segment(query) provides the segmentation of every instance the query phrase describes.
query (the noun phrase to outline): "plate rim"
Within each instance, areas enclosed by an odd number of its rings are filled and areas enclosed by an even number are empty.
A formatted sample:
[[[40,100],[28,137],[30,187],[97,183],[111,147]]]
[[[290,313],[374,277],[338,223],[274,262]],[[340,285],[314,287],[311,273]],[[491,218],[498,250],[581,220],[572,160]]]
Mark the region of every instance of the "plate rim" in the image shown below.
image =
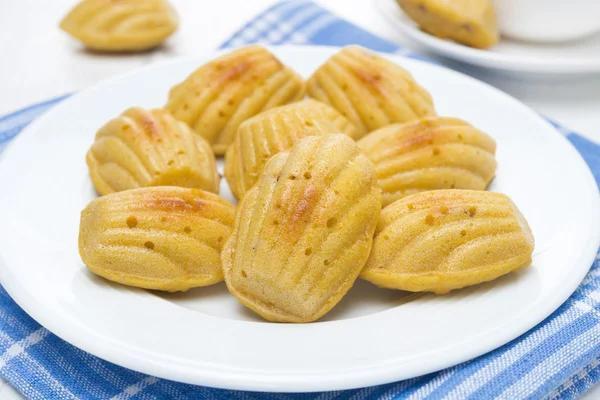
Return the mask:
[[[573,75],[584,75],[600,73],[600,57],[593,58],[587,62],[578,62],[573,59],[556,58],[550,63],[546,60],[540,60],[529,58],[522,58],[516,55],[504,53],[498,53],[486,50],[473,48],[456,43],[449,40],[441,39],[421,31],[396,4],[395,0],[376,0],[380,14],[391,24],[398,29],[411,40],[427,50],[457,61],[494,70],[516,72],[566,76]]]
[[[13,281],[0,254],[0,279],[5,289],[17,304],[29,315],[54,334],[71,344],[102,359],[130,369],[155,376],[186,383],[229,389],[276,392],[280,391],[295,392],[309,392],[350,389],[378,385],[414,377],[444,369],[489,352],[505,344],[538,325],[566,301],[577,288],[589,270],[582,268],[573,280],[571,286],[563,286],[555,295],[552,305],[537,313],[536,318],[530,318],[526,331],[518,324],[519,328],[506,329],[503,335],[499,335],[476,348],[464,352],[461,357],[455,357],[444,362],[437,362],[434,370],[424,362],[420,368],[413,369],[409,375],[400,376],[391,365],[393,360],[382,367],[339,372],[307,382],[305,377],[276,377],[257,374],[252,375],[245,371],[237,373],[220,369],[215,372],[204,366],[201,375],[197,372],[201,369],[179,370],[186,366],[180,366],[169,371],[154,360],[143,359],[138,352],[121,348],[117,343],[105,343],[101,345],[78,335],[81,331],[73,334],[65,324],[65,318],[54,320],[51,314],[46,313],[46,305],[36,301],[35,296],[26,292],[17,281]],[[180,57],[134,69],[127,72],[99,82],[71,96],[43,115],[28,126],[8,145],[0,159],[0,169],[6,154],[27,132],[37,130],[57,110],[68,107],[70,102],[77,102],[80,94],[96,88],[144,71],[190,60],[207,59],[227,51],[227,48],[189,57]],[[498,95],[507,98],[551,129],[565,144],[578,160],[583,173],[587,174],[587,190],[592,189],[597,192],[596,183],[589,168],[579,153],[569,141],[550,124],[530,108],[511,96],[492,86],[469,76],[444,67],[394,54],[379,53],[388,58],[397,59],[441,69],[446,73],[455,74],[493,91]],[[591,266],[596,254],[596,250],[590,250],[587,255],[584,249],[596,249],[600,243],[600,229],[596,234],[588,236],[588,242],[578,259],[578,263],[586,262]],[[333,52],[341,48],[333,46],[286,46],[264,46],[271,50],[284,49],[313,52]],[[600,199],[596,199],[593,209],[595,219],[600,219]]]

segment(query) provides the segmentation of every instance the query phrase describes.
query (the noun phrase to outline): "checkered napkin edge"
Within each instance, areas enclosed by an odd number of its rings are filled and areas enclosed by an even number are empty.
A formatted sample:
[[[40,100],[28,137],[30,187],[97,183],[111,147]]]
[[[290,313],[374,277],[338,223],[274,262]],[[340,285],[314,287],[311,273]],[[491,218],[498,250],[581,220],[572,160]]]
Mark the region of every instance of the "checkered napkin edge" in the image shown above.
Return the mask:
[[[538,326],[509,343],[485,355],[448,369],[405,381],[361,389],[323,393],[283,394],[233,391],[183,384],[149,376],[120,367],[91,355],[63,341],[38,324],[13,302],[4,289],[0,288],[0,374],[27,397],[34,399],[237,399],[318,399],[322,400],[371,399],[485,399],[492,398],[515,399],[573,399],[600,380],[600,255],[598,255],[588,275],[570,299]],[[256,42],[272,44],[310,44],[339,46],[359,44],[374,50],[398,53],[421,60],[425,58],[375,36],[337,17],[310,1],[291,0],[279,3],[256,17],[228,40],[222,47],[235,47]],[[0,117],[0,153],[12,138],[37,117],[68,96],[64,96]],[[600,146],[557,124],[553,123],[573,144],[586,160],[598,182],[600,178]]]

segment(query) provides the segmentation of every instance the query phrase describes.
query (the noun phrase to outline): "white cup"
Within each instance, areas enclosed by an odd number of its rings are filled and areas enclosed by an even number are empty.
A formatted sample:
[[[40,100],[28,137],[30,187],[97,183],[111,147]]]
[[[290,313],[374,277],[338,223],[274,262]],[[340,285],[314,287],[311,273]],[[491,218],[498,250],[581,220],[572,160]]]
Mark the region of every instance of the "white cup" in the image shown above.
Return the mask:
[[[558,42],[578,39],[600,31],[600,0],[493,0],[498,20],[498,24],[501,34],[507,37],[527,41]]]

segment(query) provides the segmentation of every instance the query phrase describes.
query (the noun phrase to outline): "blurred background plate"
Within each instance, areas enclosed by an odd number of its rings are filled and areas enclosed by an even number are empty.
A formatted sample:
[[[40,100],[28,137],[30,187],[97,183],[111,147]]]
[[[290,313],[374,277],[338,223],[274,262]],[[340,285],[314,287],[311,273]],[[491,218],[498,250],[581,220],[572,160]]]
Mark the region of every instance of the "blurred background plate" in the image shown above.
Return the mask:
[[[306,392],[362,387],[400,380],[439,370],[484,354],[523,334],[548,316],[571,295],[586,274],[596,254],[600,232],[595,225],[600,215],[596,184],[585,162],[564,136],[523,104],[486,84],[442,67],[398,56],[385,56],[407,69],[433,95],[438,113],[465,119],[497,139],[499,168],[491,189],[510,195],[528,219],[537,240],[532,267],[491,282],[440,296],[385,290],[360,281],[321,322],[301,325],[266,323],[238,303],[221,284],[177,294],[161,294],[111,283],[88,272],[77,253],[79,213],[95,196],[84,158],[98,127],[130,106],[159,107],[165,104],[169,88],[216,54],[158,63],[101,83],[72,96],[27,127],[5,151],[0,162],[0,180],[3,184],[0,199],[0,281],[13,299],[38,322],[63,339],[105,360],[151,375],[200,385],[236,389],[288,392]],[[297,47],[272,47],[273,53],[306,77],[339,48]],[[221,195],[232,199],[224,181]]]
[[[395,0],[374,0],[382,16],[412,41],[421,48],[433,54],[476,66],[523,76],[523,74],[536,75],[546,78],[596,74],[600,74],[600,34],[580,40],[558,43],[531,43],[514,40],[502,37],[500,43],[489,49],[483,50],[462,45],[449,40],[440,39],[422,31],[416,25],[400,8]]]

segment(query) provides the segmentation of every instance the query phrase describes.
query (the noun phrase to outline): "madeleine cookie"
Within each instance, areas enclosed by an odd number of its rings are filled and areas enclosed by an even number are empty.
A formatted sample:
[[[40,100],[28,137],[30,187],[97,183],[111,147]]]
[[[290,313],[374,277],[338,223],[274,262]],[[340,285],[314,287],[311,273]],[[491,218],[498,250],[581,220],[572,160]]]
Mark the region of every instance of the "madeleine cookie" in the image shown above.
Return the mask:
[[[255,184],[263,170],[266,163],[273,155],[289,149],[299,140],[303,137],[336,133],[347,133],[351,138],[356,130],[351,123],[334,109],[323,103],[310,99],[288,105],[277,107],[259,114],[241,124],[238,130],[235,140],[226,153],[225,176],[230,187],[236,198],[241,199],[246,192]]]
[[[91,271],[109,280],[136,287],[169,291],[184,291],[194,287],[210,285],[223,280],[220,256],[222,246],[230,234],[236,207],[215,194],[196,189],[172,187],[156,187],[125,191],[101,197],[92,201],[81,213],[79,240],[79,250],[82,260]]]
[[[496,143],[490,136],[459,119],[444,117],[429,117],[407,124],[393,124],[372,132],[357,142],[362,151],[374,162],[378,183],[382,189],[382,202],[384,207],[398,199],[411,194],[430,190],[455,188],[460,189],[484,190],[495,175],[496,167],[495,153]]]
[[[97,0],[84,0],[75,6],[61,22],[60,27],[65,31],[91,49],[101,51],[142,51],[150,49],[159,45],[171,35],[178,28],[178,16],[167,0],[121,0],[117,1]]]
[[[379,189],[375,185],[373,165],[348,136],[341,134],[323,136],[309,136],[299,141],[290,151],[277,154],[267,163],[264,173],[255,186],[246,195],[238,207],[233,233],[224,248],[222,256],[225,280],[230,291],[242,303],[268,320],[284,322],[310,322],[318,319],[335,306],[351,287],[362,269],[371,249],[373,234],[381,208]]]
[[[228,53],[200,67],[184,81],[171,89],[166,107],[176,118],[188,124],[211,144],[216,154],[224,154],[228,147],[233,141],[239,125],[247,119],[265,110],[303,99],[305,92],[305,86],[303,78],[281,62],[266,49],[258,45],[252,45]]]
[[[432,97],[423,87],[419,86],[408,71],[388,60],[370,51],[358,46],[351,46],[345,48],[332,56],[307,80],[307,92],[310,97],[331,105],[352,122],[358,128],[358,139],[371,131],[396,122],[406,122],[435,114]]]
[[[86,159],[92,180],[98,192],[102,195],[129,189],[152,186],[178,186],[196,188],[218,193],[220,179],[216,166],[214,155],[208,143],[193,131],[184,123],[176,120],[165,110],[147,110],[138,107],[127,110],[120,116],[110,121],[97,132],[95,141],[87,154]]]
[[[486,49],[499,42],[499,35],[494,8],[490,0],[396,0],[405,13],[419,25],[422,30],[442,39],[448,38],[471,47]]]
[[[384,208],[376,231],[373,249],[361,277],[382,287],[418,292],[425,291],[441,294],[457,289],[496,279],[504,274],[524,268],[531,264],[534,247],[534,238],[526,220],[509,197],[502,194],[482,191],[460,190],[440,190],[420,193],[401,199]]]

